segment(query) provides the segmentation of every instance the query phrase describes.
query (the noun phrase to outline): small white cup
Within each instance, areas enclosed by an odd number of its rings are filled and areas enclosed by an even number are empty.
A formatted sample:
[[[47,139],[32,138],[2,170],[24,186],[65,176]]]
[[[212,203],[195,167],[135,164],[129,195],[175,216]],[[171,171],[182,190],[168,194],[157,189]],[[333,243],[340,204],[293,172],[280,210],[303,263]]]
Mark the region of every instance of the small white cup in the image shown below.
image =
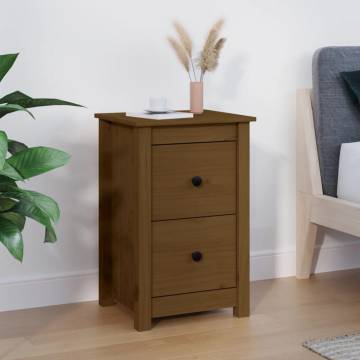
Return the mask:
[[[167,98],[163,97],[158,97],[156,98],[154,97],[149,99],[149,110],[152,111],[156,112],[157,111],[161,112],[162,111],[168,111]]]

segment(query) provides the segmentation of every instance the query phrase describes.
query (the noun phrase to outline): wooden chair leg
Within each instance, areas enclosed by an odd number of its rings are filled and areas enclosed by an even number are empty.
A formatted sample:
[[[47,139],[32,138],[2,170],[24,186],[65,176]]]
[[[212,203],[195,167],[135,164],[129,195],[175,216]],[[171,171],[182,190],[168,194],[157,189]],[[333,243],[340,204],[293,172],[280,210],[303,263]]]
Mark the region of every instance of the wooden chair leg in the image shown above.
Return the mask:
[[[297,212],[296,217],[297,221],[296,228],[296,275],[298,279],[308,279],[310,276],[315,246],[318,227],[317,225],[310,222],[311,202],[311,196],[298,192],[296,200],[297,204],[296,205]]]

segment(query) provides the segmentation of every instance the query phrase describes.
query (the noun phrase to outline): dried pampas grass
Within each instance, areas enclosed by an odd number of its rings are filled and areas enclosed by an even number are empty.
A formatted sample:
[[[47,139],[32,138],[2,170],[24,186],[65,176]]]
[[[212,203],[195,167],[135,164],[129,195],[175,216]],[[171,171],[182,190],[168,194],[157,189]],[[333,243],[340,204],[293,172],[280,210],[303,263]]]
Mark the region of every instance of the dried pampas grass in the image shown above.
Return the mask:
[[[184,27],[183,26],[183,25],[176,21],[173,24],[178,35],[181,43],[188,55],[189,59],[192,69],[195,81],[196,79],[196,75],[194,65],[192,59],[192,50],[193,46],[192,41],[188,33]]]
[[[168,40],[170,44],[174,50],[180,62],[184,67],[188,73],[190,78],[189,67],[189,58],[187,53],[183,46],[175,39],[171,37],[168,37]]]
[[[220,38],[216,43],[214,47],[215,52],[217,52],[219,54],[220,51],[223,47],[226,40],[226,38]]]
[[[197,64],[201,71],[200,81],[202,81],[205,73],[208,71],[212,71],[217,67],[219,58],[220,52],[223,47],[226,40],[227,39],[218,37],[224,23],[224,19],[220,19],[212,26],[206,38],[205,43],[198,59],[197,60]],[[191,38],[185,28],[178,22],[174,22],[174,26],[178,36],[179,40],[172,37],[167,38],[173,48],[179,60],[186,70],[191,80],[190,69],[190,63],[194,78],[196,82],[196,73],[192,58],[193,46]]]
[[[211,71],[215,69],[217,67],[220,54],[220,52],[224,45],[226,41],[226,38],[220,38],[216,43],[214,47],[214,49],[215,65],[211,70]],[[209,70],[210,72],[210,69]]]
[[[218,63],[220,52],[226,40],[225,38],[222,38],[217,41],[213,47],[206,51],[206,53],[202,54],[199,61],[199,65],[201,69],[201,79],[202,79],[206,71],[211,71],[215,70],[218,65]]]
[[[201,82],[203,78],[206,71],[213,71],[217,67],[219,58],[220,52],[226,40],[225,38],[218,39],[220,31],[224,23],[224,19],[221,19],[215,23],[210,30],[207,37],[202,51],[198,60],[198,64],[201,70]]]
[[[193,44],[192,46],[192,41],[188,33],[184,27],[178,22],[174,22],[173,24],[178,35],[181,43],[187,52],[190,58],[191,58],[192,54],[192,50]]]
[[[210,30],[206,39],[202,52],[206,53],[210,53],[212,50],[216,41],[219,36],[219,33],[222,27],[223,27],[224,21],[225,20],[221,19],[217,21]]]

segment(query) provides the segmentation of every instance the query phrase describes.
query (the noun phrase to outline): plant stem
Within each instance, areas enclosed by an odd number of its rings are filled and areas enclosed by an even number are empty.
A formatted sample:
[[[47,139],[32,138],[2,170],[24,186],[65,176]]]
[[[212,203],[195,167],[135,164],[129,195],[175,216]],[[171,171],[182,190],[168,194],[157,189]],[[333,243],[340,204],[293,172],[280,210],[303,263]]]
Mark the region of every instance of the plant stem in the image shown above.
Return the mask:
[[[193,62],[192,58],[190,56],[190,60],[193,72],[194,76],[194,79],[196,82],[197,78],[196,80],[196,75]]]
[[[201,70],[201,74],[200,81],[203,82],[203,78],[205,73],[205,71]]]

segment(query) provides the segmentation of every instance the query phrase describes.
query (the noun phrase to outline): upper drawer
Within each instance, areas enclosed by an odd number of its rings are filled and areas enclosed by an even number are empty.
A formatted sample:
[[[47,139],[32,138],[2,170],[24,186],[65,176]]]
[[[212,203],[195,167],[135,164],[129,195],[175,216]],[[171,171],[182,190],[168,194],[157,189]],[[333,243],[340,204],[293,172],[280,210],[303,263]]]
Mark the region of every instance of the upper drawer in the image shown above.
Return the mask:
[[[220,142],[216,143],[206,143],[152,146],[152,220],[159,220],[196,217],[227,214],[234,214],[236,210],[236,142]]]
[[[168,144],[191,143],[203,142],[226,141],[233,141],[237,139],[237,125],[233,124],[227,125],[213,125],[191,126],[166,127],[156,128],[152,129],[152,144]]]

